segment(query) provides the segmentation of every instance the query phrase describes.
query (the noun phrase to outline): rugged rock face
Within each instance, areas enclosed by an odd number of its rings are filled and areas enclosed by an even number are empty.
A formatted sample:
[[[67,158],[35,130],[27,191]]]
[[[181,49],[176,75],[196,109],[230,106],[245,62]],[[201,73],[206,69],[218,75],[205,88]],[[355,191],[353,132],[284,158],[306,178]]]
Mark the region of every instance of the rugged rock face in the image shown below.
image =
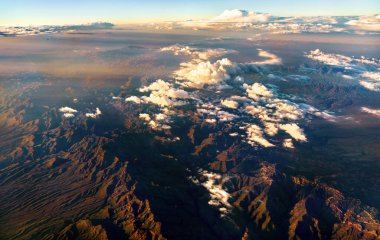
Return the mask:
[[[82,118],[74,122],[63,120],[59,116],[56,110],[50,110],[43,113],[40,119],[34,120],[26,120],[25,110],[32,105],[27,97],[8,95],[8,92],[1,91],[2,110],[0,114],[2,121],[1,161],[2,167],[0,171],[1,187],[1,211],[0,218],[1,224],[0,239],[160,239],[164,239],[161,233],[160,223],[155,220],[150,208],[148,200],[140,200],[135,194],[135,183],[127,173],[128,160],[120,158],[107,149],[107,144],[112,143],[112,138],[96,135],[93,126],[88,125],[87,119]],[[24,94],[27,95],[33,89],[29,88]]]
[[[380,235],[380,223],[377,217],[378,213],[376,209],[361,204],[359,200],[347,197],[339,191],[317,180],[312,181],[302,176],[289,176],[277,168],[277,164],[264,161],[243,154],[244,149],[233,144],[220,152],[209,163],[210,168],[221,173],[222,177],[220,183],[231,194],[230,201],[234,206],[250,216],[245,222],[247,229],[242,234],[242,239],[310,239],[378,239]],[[204,138],[195,149],[203,148],[195,153],[204,156],[205,147],[216,146],[224,144],[209,136]],[[248,170],[242,165],[249,166]]]

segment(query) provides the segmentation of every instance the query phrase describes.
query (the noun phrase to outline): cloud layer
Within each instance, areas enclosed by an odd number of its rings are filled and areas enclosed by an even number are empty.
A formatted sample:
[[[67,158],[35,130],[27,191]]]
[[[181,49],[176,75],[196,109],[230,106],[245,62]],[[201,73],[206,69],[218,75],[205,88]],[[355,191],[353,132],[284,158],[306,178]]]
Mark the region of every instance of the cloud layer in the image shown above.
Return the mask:
[[[341,32],[355,34],[371,34],[380,32],[380,15],[339,17],[333,16],[320,16],[298,17],[287,17],[275,16],[270,14],[238,9],[227,9],[217,16],[207,19],[168,22],[145,25],[149,28],[170,30],[183,29],[201,30],[199,29],[215,30],[250,31],[259,35],[266,34],[288,34],[311,33],[320,33]]]
[[[308,58],[321,63],[330,67],[338,73],[344,78],[357,80],[360,85],[367,89],[371,91],[380,92],[380,60],[372,58],[367,58],[363,56],[359,58],[350,57],[339,54],[326,53],[318,49],[311,51],[305,55]]]
[[[256,82],[250,85],[245,83],[240,74],[254,72],[261,73],[262,69],[281,64],[282,60],[277,55],[258,48],[258,54],[263,60],[244,63],[234,62],[221,56],[231,51],[223,49],[202,49],[180,45],[173,45],[161,49],[159,51],[170,52],[176,56],[182,55],[191,57],[190,61],[180,64],[179,69],[173,72],[174,79],[163,80],[159,79],[146,86],[139,88],[140,96],[128,96],[125,100],[131,104],[153,104],[159,108],[160,113],[140,113],[139,118],[147,124],[151,129],[158,130],[170,129],[178,117],[184,117],[183,113],[178,114],[178,110],[188,105],[196,109],[196,113],[201,121],[209,125],[231,125],[229,136],[234,138],[239,137],[251,146],[263,148],[274,147],[294,148],[293,140],[300,143],[306,142],[307,138],[299,123],[306,115],[321,117],[331,120],[332,116],[307,104],[298,104],[291,101],[293,97],[279,92],[279,87],[272,85],[268,85]],[[203,91],[211,91],[224,95],[221,100],[218,95],[203,94]],[[232,89],[235,94],[229,94]],[[222,57],[220,60],[212,58]]]

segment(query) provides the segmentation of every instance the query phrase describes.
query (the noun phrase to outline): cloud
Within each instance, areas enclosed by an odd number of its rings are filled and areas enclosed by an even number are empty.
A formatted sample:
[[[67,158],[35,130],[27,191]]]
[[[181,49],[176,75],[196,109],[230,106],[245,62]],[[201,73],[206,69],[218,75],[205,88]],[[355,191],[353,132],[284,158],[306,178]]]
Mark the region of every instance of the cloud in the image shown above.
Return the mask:
[[[212,62],[209,59],[213,57],[218,57],[230,53],[235,53],[236,51],[221,49],[202,49],[194,48],[177,44],[167,47],[161,49],[161,51],[170,51],[177,55],[184,55],[193,56],[192,61],[181,63],[179,69],[173,72],[173,76],[184,86],[194,88],[203,88],[206,86],[215,86],[218,88],[222,88],[226,86],[225,81],[232,79],[234,77],[237,83],[244,81],[242,77],[238,76],[239,74],[251,72],[259,72],[262,65],[276,65],[281,64],[282,60],[276,55],[258,48],[258,55],[266,59],[262,61],[247,63],[239,63],[233,62],[227,58],[223,58]]]
[[[65,113],[62,115],[66,118],[71,118],[75,116],[73,113]]]
[[[72,108],[65,106],[67,107],[63,107],[59,108],[59,112],[66,113],[77,113],[78,111]]]
[[[294,148],[294,146],[292,140],[293,139],[284,139],[283,144],[282,144],[284,148],[292,148],[290,149]]]
[[[340,67],[347,70],[351,70],[356,71],[362,73],[366,71],[373,72],[374,68],[380,67],[380,60],[372,58],[367,58],[363,56],[359,58],[349,57],[344,55],[331,53],[326,53],[320,50],[321,49],[317,49],[311,51],[305,55],[306,57],[316,61],[318,61],[327,65]],[[368,74],[370,73],[365,73]]]
[[[277,124],[272,122],[263,122],[263,124],[265,127],[264,132],[265,130],[265,133],[269,136],[275,136],[278,132],[279,129],[278,128]]]
[[[318,49],[311,51],[305,55],[306,57],[329,66],[338,72],[340,76],[346,79],[352,79],[357,80],[360,85],[369,90],[372,91],[380,92],[380,60],[373,58],[367,58],[363,56],[359,58],[350,57],[338,54],[332,54],[326,53]]]
[[[276,109],[276,110],[273,115],[278,119],[281,119],[298,120],[301,116],[302,118],[303,114],[300,108],[296,105],[285,100],[286,101],[275,101],[271,104],[268,104],[267,107],[272,107]]]
[[[289,124],[280,124],[279,127],[280,129],[285,131],[286,132],[294,139],[301,142],[305,142],[308,140],[303,132],[303,131],[297,124],[293,123]]]
[[[187,91],[174,87],[173,84],[167,82],[161,79],[159,79],[147,86],[144,86],[138,90],[143,93],[150,92],[150,96],[145,96],[139,97],[135,96],[131,96],[125,99],[125,101],[133,102],[139,104],[143,102],[146,103],[152,103],[158,105],[162,107],[181,106],[187,104],[186,99],[190,99],[192,98]]]
[[[155,119],[158,121],[166,121],[166,123],[169,119],[168,115],[161,113],[155,115]]]
[[[263,137],[264,134],[262,130],[258,125],[252,124],[247,129],[247,137],[248,143],[252,145],[252,146],[256,146],[258,144],[266,148],[269,147],[274,147],[275,145],[271,143]]]
[[[374,115],[378,117],[380,117],[380,109],[372,109],[367,107],[363,107],[362,106],[361,111],[367,113]]]
[[[257,62],[254,62],[254,64],[263,65],[280,65],[282,63],[282,59],[277,56],[274,54],[268,52],[261,49],[258,49],[259,53],[258,55],[261,57],[266,58],[266,60]]]
[[[343,55],[337,54],[329,54],[325,53],[319,49],[315,49],[317,50],[310,51],[310,53],[306,55],[306,57],[323,63],[329,65],[343,67],[350,67],[353,59],[349,57]]]
[[[224,99],[226,100],[222,100],[221,103],[224,106],[228,108],[235,109],[237,109],[239,105],[239,103],[233,100]]]
[[[219,121],[223,122],[227,121],[231,121],[237,118],[238,118],[240,117],[236,115],[225,111],[219,111],[217,112],[217,116],[219,120]]]
[[[210,123],[212,124],[218,122],[216,121],[218,120],[214,119],[207,118],[205,121],[205,122]]]
[[[139,118],[145,120],[147,122],[151,121],[151,118],[149,114],[145,113],[140,113],[139,116]]]
[[[62,112],[64,117],[67,118],[71,118],[75,116],[74,113],[75,113],[79,112],[75,109],[65,106],[66,107],[63,107],[59,108],[59,112]]]
[[[252,116],[256,119],[260,120],[260,124],[262,124],[263,128],[256,123],[246,128],[248,142],[253,145],[256,144],[266,147],[270,147],[274,144],[265,139],[264,132],[267,136],[276,137],[280,129],[289,134],[295,141],[306,142],[307,140],[306,136],[301,128],[295,122],[302,118],[307,114],[320,117],[330,120],[334,120],[334,117],[330,114],[326,113],[306,104],[297,104],[290,101],[291,97],[284,94],[279,94],[276,87],[271,85],[271,89],[260,83],[255,83],[251,85],[244,84],[243,87],[251,101],[245,103],[244,112]],[[290,147],[291,145],[288,140],[285,146]]]
[[[96,118],[102,114],[102,113],[98,107],[97,106],[95,113],[86,113],[85,116],[91,118]]]
[[[354,19],[344,23],[355,28],[356,29],[374,31],[380,31],[380,14],[376,15],[364,16],[360,16],[358,19]]]
[[[380,92],[380,83],[376,83],[363,81],[360,81],[359,84],[365,88],[371,91]]]
[[[160,49],[160,51],[165,52],[173,52],[175,56],[176,55],[182,55],[191,56],[198,59],[207,60],[211,58],[220,57],[224,55],[232,53],[236,53],[236,51],[232,50],[222,49],[224,48],[210,49],[202,49],[176,44],[174,45],[166,47]]]
[[[363,72],[360,76],[371,80],[378,81],[380,82],[380,72],[372,72],[367,71]]]
[[[0,27],[0,35],[11,36],[36,35],[45,34],[59,33],[59,32],[87,30],[94,30],[111,29],[115,26],[111,23],[103,22],[97,22],[95,23],[86,24],[80,25],[55,25],[33,26],[16,26]]]
[[[168,124],[166,124],[170,122],[170,117],[162,113],[157,114],[152,118],[149,114],[145,113],[140,113],[139,116],[139,118],[145,121],[151,129],[156,130],[168,130],[172,128]]]
[[[291,101],[295,97],[281,93],[276,85],[257,83],[251,85],[245,84],[243,78],[239,77],[240,74],[255,71],[260,73],[263,69],[262,65],[281,63],[281,59],[275,55],[258,48],[260,56],[267,59],[259,62],[237,63],[225,58],[214,61],[207,59],[212,55],[204,55],[200,56],[199,52],[213,52],[212,49],[200,49],[178,45],[173,45],[160,50],[172,52],[176,55],[184,55],[193,57],[190,61],[181,64],[178,70],[173,73],[174,79],[163,80],[159,79],[149,85],[139,88],[140,93],[149,93],[149,96],[133,97],[126,98],[130,101],[141,103],[150,103],[160,106],[161,113],[157,113],[154,117],[147,114],[140,114],[140,118],[144,120],[151,128],[156,130],[171,129],[172,117],[187,116],[183,111],[178,115],[179,108],[184,105],[194,104],[197,115],[206,123],[215,124],[228,124],[233,134],[230,136],[245,138],[245,142],[255,147],[275,147],[275,143],[282,143],[283,147],[289,148],[294,147],[291,138],[282,139],[284,134],[278,134],[281,130],[287,133],[296,141],[305,142],[307,138],[302,129],[297,125],[297,121],[308,115],[319,116],[327,119],[332,116],[306,104],[298,104]],[[209,85],[218,94],[204,94],[206,90],[210,90]],[[219,101],[220,95],[225,99]],[[267,137],[272,138],[273,142],[269,141]],[[232,81],[238,77],[240,81]],[[232,89],[234,95],[229,94]]]
[[[244,84],[243,87],[245,88],[248,95],[248,97],[249,97],[257,101],[262,100],[264,100],[273,96],[273,92],[267,88],[267,87],[260,83],[254,83],[253,85],[249,86],[248,84]]]
[[[158,30],[175,30],[182,29],[223,31],[227,30],[251,32],[255,37],[261,37],[270,34],[290,34],[317,33],[346,32],[352,34],[372,34],[376,31],[380,31],[380,25],[379,23],[380,15],[362,16],[361,17],[355,16],[322,16],[300,17],[284,17],[276,16],[266,13],[260,13],[248,10],[228,9],[223,11],[220,15],[206,19],[199,19],[183,21],[178,21],[155,23],[144,26]]]
[[[206,85],[218,85],[224,83],[225,80],[229,80],[231,77],[231,75],[236,75],[242,72],[242,70],[238,64],[229,60],[230,59],[224,58],[212,63],[209,61],[203,61],[199,62],[193,61],[185,63],[181,63],[180,69],[174,72],[174,76],[179,80],[182,80],[183,85],[194,88],[202,88]]]
[[[173,106],[181,106],[186,104],[186,102],[184,101],[179,101],[171,98],[165,95],[163,95],[159,92],[153,92],[148,96],[142,96],[141,99],[146,103],[152,103],[158,105],[162,107]]]
[[[221,14],[220,15],[210,19],[209,22],[224,22],[222,23],[229,22],[234,22],[232,23],[241,22],[247,22],[251,23],[256,22],[267,22],[275,19],[277,19],[269,14],[263,13],[258,13],[251,11],[235,9],[231,9],[233,10],[226,10]]]
[[[127,102],[133,102],[137,104],[140,104],[142,102],[140,98],[136,96],[132,96],[128,97],[124,100]]]
[[[150,85],[139,89],[140,92],[152,92],[153,95],[158,96],[164,96],[173,99],[189,99],[191,98],[189,94],[189,93],[182,89],[174,88],[172,84],[164,81],[165,80],[159,79],[158,79]]]
[[[211,200],[207,203],[210,205],[218,207],[220,212],[224,215],[224,214],[228,213],[228,208],[229,210],[232,206],[228,201],[231,196],[230,195],[227,191],[223,189],[223,185],[224,181],[225,181],[220,174],[205,171],[201,171],[201,175],[206,178],[206,182],[200,183],[209,191],[210,195]],[[197,183],[196,180],[195,183]]]

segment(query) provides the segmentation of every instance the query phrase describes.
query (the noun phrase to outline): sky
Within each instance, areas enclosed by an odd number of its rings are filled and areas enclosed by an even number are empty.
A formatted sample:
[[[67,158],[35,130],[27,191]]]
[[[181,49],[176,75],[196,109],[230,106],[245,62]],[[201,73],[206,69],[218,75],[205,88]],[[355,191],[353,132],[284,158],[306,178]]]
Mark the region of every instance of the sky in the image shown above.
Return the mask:
[[[380,13],[380,0],[263,0],[190,0],[186,1],[174,0],[102,0],[67,0],[63,1],[41,0],[0,0],[0,25],[31,25],[54,24],[80,24],[101,21],[111,22],[116,24],[146,22],[183,20],[194,19],[203,19],[213,17],[218,15],[226,9],[243,9],[258,12],[269,13],[278,16],[309,16],[332,15],[336,16],[349,15],[370,15]]]

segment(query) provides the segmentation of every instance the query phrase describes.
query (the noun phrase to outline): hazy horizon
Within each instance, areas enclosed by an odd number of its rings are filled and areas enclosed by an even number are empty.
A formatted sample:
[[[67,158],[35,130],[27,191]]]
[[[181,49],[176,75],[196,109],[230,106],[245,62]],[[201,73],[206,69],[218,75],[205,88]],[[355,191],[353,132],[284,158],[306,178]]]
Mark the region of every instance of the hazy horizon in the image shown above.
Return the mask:
[[[301,2],[292,0],[268,1],[253,1],[248,4],[244,1],[240,0],[236,1],[194,1],[186,3],[168,0],[158,2],[150,0],[137,3],[126,1],[120,1],[114,0],[105,2],[97,1],[83,1],[79,2],[71,0],[63,2],[39,1],[32,2],[23,0],[18,0],[10,2],[0,2],[1,13],[0,20],[0,25],[63,25],[82,24],[96,22],[111,22],[118,25],[136,23],[158,22],[169,21],[179,21],[208,19],[218,15],[227,9],[245,9],[250,11],[284,17],[295,16],[299,17],[322,16],[358,16],[379,14],[380,4],[377,0],[370,0],[358,1],[354,0],[344,1],[329,1],[325,0],[316,2],[310,1],[305,1]]]

